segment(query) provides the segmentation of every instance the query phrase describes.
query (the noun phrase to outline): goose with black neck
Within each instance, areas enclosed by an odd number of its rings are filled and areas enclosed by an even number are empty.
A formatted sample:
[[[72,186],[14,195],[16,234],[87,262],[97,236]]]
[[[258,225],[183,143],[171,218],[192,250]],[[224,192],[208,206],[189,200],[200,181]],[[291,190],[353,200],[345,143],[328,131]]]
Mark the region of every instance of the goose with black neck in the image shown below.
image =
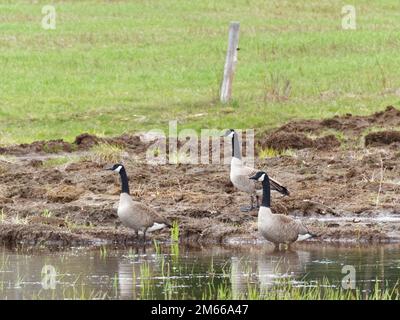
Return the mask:
[[[154,210],[137,201],[134,201],[130,195],[129,182],[125,167],[121,164],[114,164],[112,167],[105,169],[119,173],[121,181],[121,188],[120,199],[117,212],[121,222],[124,226],[134,230],[136,234],[139,239],[139,231],[143,232],[143,241],[146,242],[146,232],[158,230],[171,225],[168,220],[162,217]]]
[[[258,207],[259,207],[259,194],[261,193],[261,189],[257,189],[257,185],[255,181],[248,178],[256,174],[258,170],[245,165],[242,161],[240,146],[238,136],[234,129],[230,129],[226,131],[224,136],[232,139],[232,155],[230,171],[230,179],[232,183],[237,189],[250,195],[250,205],[241,207],[241,211],[245,212],[250,211]],[[284,195],[289,195],[288,189],[274,179],[270,178],[270,181],[272,189],[275,190]],[[256,206],[254,206],[254,197],[256,200]]]
[[[279,214],[273,214],[271,210],[271,196],[270,179],[266,172],[260,171],[249,179],[262,182],[263,190],[262,200],[258,215],[258,230],[265,239],[273,243],[278,250],[281,244],[285,244],[289,248],[290,244],[296,241],[301,241],[315,236],[308,229],[301,221],[285,215]]]

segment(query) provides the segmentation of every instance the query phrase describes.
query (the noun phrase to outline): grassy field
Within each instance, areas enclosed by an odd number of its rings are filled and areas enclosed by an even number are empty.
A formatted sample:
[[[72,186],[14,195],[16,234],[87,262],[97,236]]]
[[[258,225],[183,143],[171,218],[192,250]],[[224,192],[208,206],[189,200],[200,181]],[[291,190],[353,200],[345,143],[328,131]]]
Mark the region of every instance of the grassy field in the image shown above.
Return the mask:
[[[251,0],[189,1],[185,0],[55,1],[11,1],[1,0],[0,6],[0,144],[27,142],[42,139],[62,138],[70,140],[82,132],[109,135],[167,127],[169,119],[177,119],[181,128],[269,128],[294,118],[318,118],[347,113],[364,114],[383,109],[388,104],[398,105],[400,98],[400,2],[396,0],[352,0],[357,12],[357,30],[341,30],[341,10],[346,1],[328,0],[279,1]],[[239,59],[234,84],[234,101],[229,105],[219,105],[218,96],[227,45],[227,28],[231,20],[239,20],[241,24]],[[42,6],[53,2],[57,11],[57,30],[45,30],[41,28]],[[289,83],[291,89],[282,94]]]

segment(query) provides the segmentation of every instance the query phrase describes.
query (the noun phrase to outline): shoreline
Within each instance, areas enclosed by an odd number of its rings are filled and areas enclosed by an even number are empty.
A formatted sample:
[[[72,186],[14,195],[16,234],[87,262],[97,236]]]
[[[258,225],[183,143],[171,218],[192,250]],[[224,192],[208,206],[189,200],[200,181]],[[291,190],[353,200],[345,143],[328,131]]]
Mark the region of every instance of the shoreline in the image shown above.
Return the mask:
[[[127,169],[132,197],[156,209],[169,220],[178,222],[181,240],[194,243],[223,243],[237,239],[246,242],[257,242],[257,211],[246,213],[240,212],[239,207],[249,201],[248,196],[236,190],[229,180],[229,165],[150,165],[144,161],[150,142],[137,135],[103,138],[82,133],[72,146],[59,140],[0,148],[0,242],[14,244],[22,242],[36,244],[62,243],[66,245],[110,242],[123,243],[135,243],[133,233],[125,229],[115,229],[120,188],[119,177],[102,170],[107,165],[121,160]],[[346,116],[320,120],[301,120],[290,122],[279,128],[266,132],[257,132],[255,167],[264,169],[290,190],[290,197],[272,193],[272,212],[301,218],[319,238],[309,242],[350,242],[387,243],[400,241],[400,141],[396,140],[400,134],[393,134],[393,128],[400,125],[400,111],[388,106],[385,111],[366,116]],[[171,237],[168,229],[152,234],[152,239],[165,242]]]

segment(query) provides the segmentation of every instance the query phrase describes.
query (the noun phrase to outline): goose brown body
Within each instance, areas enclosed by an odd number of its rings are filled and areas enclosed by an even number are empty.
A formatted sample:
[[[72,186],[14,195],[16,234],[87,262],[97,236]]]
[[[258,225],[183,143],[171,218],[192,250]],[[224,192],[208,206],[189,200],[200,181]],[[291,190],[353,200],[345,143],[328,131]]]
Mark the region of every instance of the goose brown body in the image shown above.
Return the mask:
[[[106,170],[111,170],[119,173],[121,180],[121,190],[120,199],[117,211],[119,219],[124,226],[134,230],[139,237],[139,231],[143,231],[143,237],[145,242],[147,231],[154,231],[171,225],[168,220],[159,215],[157,212],[146,205],[132,199],[129,193],[129,187],[128,178],[124,166],[120,164],[116,164],[112,167]]]
[[[275,244],[278,248],[280,244],[284,244],[288,245],[302,238],[305,239],[314,236],[302,222],[291,217],[280,214],[272,214],[270,207],[271,201],[270,180],[267,174],[263,171],[259,171],[249,179],[260,181],[262,182],[263,190],[262,204],[259,209],[258,216],[258,229],[261,235],[267,240]]]
[[[282,244],[290,244],[298,240],[301,235],[311,234],[301,221],[292,218],[281,214],[272,214],[270,208],[260,207],[258,217],[258,229],[261,235],[267,240],[277,245]]]
[[[121,193],[120,200],[117,212],[118,216],[121,221],[123,225],[136,231],[136,232],[141,231],[145,232],[148,229],[152,227],[156,227],[155,224],[159,224],[161,228],[163,226],[169,226],[170,224],[166,219],[157,214],[154,210],[147,206],[139,202],[132,199],[129,194],[125,193]]]

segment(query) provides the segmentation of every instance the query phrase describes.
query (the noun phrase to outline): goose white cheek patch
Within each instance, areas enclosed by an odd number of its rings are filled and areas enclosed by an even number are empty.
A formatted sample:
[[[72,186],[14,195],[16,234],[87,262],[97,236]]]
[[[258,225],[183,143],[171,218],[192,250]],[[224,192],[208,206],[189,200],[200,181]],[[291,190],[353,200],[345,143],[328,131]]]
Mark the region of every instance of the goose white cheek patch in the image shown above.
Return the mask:
[[[260,182],[264,181],[265,175],[264,173],[258,180],[258,181],[262,181]]]
[[[115,170],[114,168],[114,171],[119,173],[122,168],[122,166],[118,166]]]

